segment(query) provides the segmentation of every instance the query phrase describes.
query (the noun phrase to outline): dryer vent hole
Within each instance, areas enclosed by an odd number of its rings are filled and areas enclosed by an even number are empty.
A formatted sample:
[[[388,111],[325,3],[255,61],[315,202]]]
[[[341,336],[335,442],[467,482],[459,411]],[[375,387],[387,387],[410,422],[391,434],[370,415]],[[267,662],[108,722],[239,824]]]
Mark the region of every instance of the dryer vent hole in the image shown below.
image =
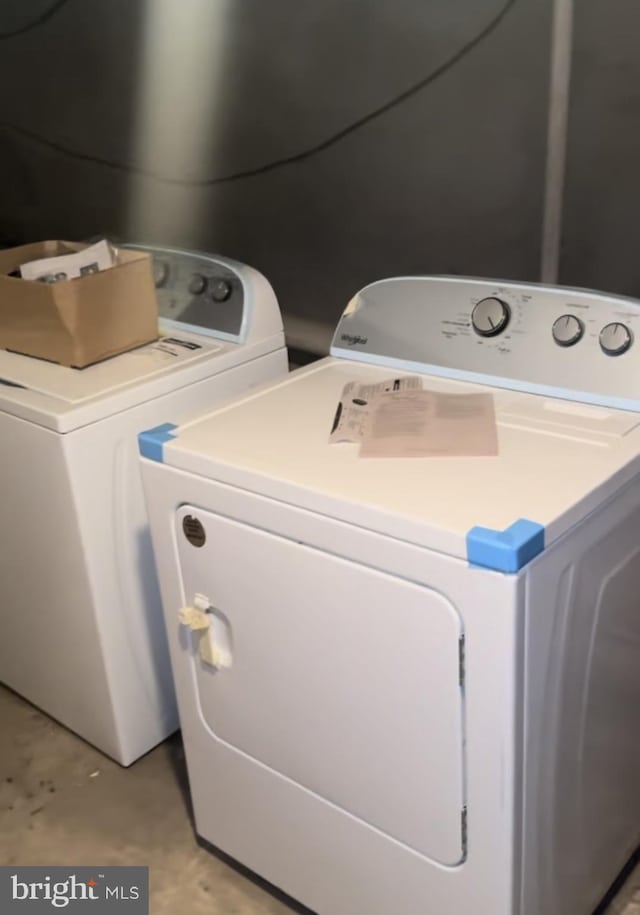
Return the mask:
[[[188,515],[183,520],[183,532],[189,543],[195,547],[202,547],[206,541],[206,534],[202,523],[195,517]]]

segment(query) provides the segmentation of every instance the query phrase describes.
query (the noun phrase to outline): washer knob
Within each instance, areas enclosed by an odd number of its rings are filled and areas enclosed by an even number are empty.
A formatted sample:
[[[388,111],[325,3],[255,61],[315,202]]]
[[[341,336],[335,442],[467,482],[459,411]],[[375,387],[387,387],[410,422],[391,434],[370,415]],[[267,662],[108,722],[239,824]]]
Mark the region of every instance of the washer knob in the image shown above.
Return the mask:
[[[153,266],[153,274],[155,287],[158,288],[162,287],[165,283],[169,274],[169,267],[168,263],[162,260],[154,259]]]
[[[207,281],[206,277],[200,274],[194,274],[191,278],[188,285],[188,291],[194,295],[198,295],[204,292],[207,285]]]
[[[497,297],[487,297],[478,302],[473,309],[471,319],[474,330],[481,336],[490,337],[498,335],[506,328],[510,318],[510,310],[508,305]]]
[[[559,345],[565,347],[569,347],[577,343],[582,337],[584,333],[584,323],[574,315],[566,314],[558,318],[554,323],[552,329],[553,340]]]
[[[601,348],[605,354],[612,356],[617,356],[623,354],[630,348],[633,338],[630,330],[626,325],[619,322],[612,322],[603,327],[600,333],[599,340]]]
[[[225,280],[220,278],[215,280],[212,287],[211,294],[214,301],[219,302],[225,302],[231,295],[232,290],[230,284]]]

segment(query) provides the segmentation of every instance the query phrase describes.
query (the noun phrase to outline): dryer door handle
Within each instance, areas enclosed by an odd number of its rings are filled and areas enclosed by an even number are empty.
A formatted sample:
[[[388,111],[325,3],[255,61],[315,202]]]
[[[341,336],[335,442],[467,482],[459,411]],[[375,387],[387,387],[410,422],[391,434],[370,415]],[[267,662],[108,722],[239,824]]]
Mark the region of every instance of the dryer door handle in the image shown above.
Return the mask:
[[[229,669],[232,665],[231,638],[231,629],[229,621],[221,612],[214,609],[206,596],[200,594],[196,594],[191,605],[181,608],[178,613],[179,622],[197,635],[198,643],[198,653],[202,662],[216,669]]]

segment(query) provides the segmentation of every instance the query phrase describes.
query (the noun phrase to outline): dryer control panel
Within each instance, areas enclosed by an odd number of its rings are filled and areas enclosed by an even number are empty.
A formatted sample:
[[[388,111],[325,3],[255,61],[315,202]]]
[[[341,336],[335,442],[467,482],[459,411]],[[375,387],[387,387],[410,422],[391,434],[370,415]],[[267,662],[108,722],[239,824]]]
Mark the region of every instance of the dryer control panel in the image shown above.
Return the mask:
[[[334,335],[331,352],[335,356],[514,389],[626,409],[640,410],[640,301],[586,290],[455,277],[400,277],[377,282],[361,290],[347,306]]]
[[[233,340],[240,339],[245,314],[246,292],[242,274],[242,266],[228,259],[204,253],[173,248],[139,244],[120,244],[124,248],[144,251],[152,255],[154,277],[160,316],[165,326],[191,330],[200,333],[210,333],[216,336]]]

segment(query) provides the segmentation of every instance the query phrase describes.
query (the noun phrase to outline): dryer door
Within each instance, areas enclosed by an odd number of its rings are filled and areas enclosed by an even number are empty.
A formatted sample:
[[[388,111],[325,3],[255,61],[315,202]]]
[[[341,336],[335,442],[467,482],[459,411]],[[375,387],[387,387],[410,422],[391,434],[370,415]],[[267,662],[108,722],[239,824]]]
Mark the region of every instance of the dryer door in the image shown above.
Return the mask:
[[[452,603],[435,591],[233,520],[186,506],[176,516],[176,531],[186,609],[182,609],[183,645],[191,654],[202,718],[214,738],[356,818],[435,861],[452,866],[463,859],[463,701],[460,683],[461,620]]]

